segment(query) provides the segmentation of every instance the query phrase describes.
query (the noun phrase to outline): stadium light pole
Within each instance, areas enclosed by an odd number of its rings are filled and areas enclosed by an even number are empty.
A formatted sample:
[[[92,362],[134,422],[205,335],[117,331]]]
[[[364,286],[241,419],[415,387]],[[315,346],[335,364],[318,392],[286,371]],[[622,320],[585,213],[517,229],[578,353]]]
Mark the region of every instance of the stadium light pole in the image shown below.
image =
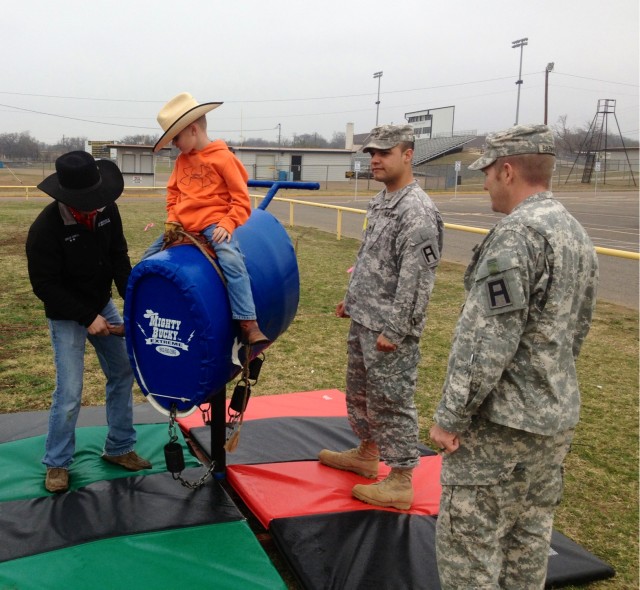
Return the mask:
[[[549,73],[553,70],[554,66],[554,62],[549,62],[546,67],[545,72],[545,84],[544,107],[544,124],[547,125],[548,115],[548,85]]]
[[[376,126],[378,126],[379,109],[380,99],[380,84],[383,73],[382,71],[378,71],[373,74],[373,78],[378,80],[378,88],[376,106]]]
[[[515,124],[518,124],[519,117],[519,113],[520,95],[521,86],[523,82],[521,78],[522,74],[523,47],[528,44],[528,38],[524,38],[512,42],[512,48],[520,48],[520,58],[519,77],[515,84],[518,86],[517,98],[516,117]]]

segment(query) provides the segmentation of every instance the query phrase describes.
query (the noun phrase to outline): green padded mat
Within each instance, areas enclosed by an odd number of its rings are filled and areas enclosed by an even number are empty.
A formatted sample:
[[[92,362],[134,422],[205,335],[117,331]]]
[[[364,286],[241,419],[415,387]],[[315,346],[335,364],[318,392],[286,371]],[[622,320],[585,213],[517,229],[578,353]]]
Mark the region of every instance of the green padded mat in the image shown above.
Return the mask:
[[[287,587],[245,521],[232,522],[107,539],[0,563],[0,590],[121,590],[126,588],[141,590],[174,590],[182,588],[214,588],[218,590],[286,590]]]
[[[44,489],[45,467],[41,462],[44,453],[45,435],[0,444],[0,502],[41,497],[51,495]],[[107,426],[93,426],[76,428],[76,450],[70,470],[70,489],[74,490],[94,482],[130,476],[134,473],[104,461],[101,457],[107,432]],[[135,448],[137,453],[151,462],[154,468],[135,473],[139,475],[166,472],[164,453],[164,447],[169,441],[167,424],[144,424],[135,426],[138,436],[138,441]],[[185,468],[197,467],[201,464],[189,452],[185,442],[179,436],[179,441],[184,447]]]

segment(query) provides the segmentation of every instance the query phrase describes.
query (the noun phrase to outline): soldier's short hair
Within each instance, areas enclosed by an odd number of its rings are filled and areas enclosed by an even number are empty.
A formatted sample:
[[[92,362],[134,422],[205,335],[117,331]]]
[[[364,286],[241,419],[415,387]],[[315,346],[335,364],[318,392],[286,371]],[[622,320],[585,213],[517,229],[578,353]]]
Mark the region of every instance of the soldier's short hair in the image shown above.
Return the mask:
[[[409,149],[415,150],[415,142],[413,141],[403,141],[398,144],[400,147],[402,153],[403,153]]]
[[[555,161],[555,156],[548,154],[523,154],[519,155],[500,157],[497,162],[507,162],[517,169],[523,180],[529,184],[534,185],[542,185],[549,188]]]

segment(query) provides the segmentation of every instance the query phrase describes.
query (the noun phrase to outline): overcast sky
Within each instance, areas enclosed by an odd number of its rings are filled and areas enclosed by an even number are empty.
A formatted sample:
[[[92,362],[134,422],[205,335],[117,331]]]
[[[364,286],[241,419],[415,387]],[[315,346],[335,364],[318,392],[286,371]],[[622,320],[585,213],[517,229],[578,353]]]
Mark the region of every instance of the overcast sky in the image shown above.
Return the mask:
[[[543,122],[545,69],[549,62],[556,64],[549,77],[549,123],[554,125],[562,114],[570,126],[589,125],[595,116],[599,99],[616,99],[616,117],[624,135],[637,138],[639,126],[639,0],[496,0],[451,2],[427,0],[269,0],[61,0],[23,0],[2,4],[2,49],[0,63],[0,133],[27,131],[40,142],[56,143],[64,136],[82,136],[95,140],[117,140],[127,135],[159,133],[156,116],[163,104],[179,92],[188,91],[200,102],[223,101],[223,105],[208,115],[210,135],[236,141],[253,137],[277,140],[279,131],[284,139],[317,131],[327,139],[353,121],[356,133],[368,132],[375,124],[378,81],[372,74],[382,70],[378,123],[403,123],[406,112],[455,105],[455,131],[476,130],[479,134],[507,127],[515,122],[521,48],[512,48],[512,41],[528,38],[523,54],[519,123]],[[609,117],[609,129],[617,132],[614,118]]]

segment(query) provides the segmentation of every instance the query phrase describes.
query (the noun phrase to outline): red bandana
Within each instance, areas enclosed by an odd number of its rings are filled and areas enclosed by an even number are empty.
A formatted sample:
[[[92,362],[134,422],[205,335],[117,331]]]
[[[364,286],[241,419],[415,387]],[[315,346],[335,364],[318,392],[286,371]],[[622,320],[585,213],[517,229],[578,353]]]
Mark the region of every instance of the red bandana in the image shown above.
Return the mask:
[[[97,210],[89,212],[82,212],[75,209],[69,206],[69,209],[76,222],[85,226],[90,230],[93,230],[94,220],[97,214]]]

